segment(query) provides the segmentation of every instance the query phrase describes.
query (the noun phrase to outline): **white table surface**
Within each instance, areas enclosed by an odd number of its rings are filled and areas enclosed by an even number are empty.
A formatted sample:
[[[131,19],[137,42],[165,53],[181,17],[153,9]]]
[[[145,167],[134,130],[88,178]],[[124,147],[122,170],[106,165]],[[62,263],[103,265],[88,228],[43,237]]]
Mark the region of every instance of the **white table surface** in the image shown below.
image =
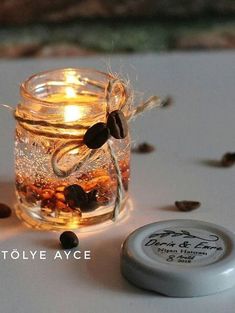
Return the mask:
[[[92,257],[91,261],[65,260],[51,260],[58,247],[57,245],[59,233],[34,231],[25,227],[14,217],[0,221],[0,250],[48,250],[47,260],[5,260],[0,256],[0,312],[9,313],[35,313],[44,312],[69,313],[118,312],[149,313],[185,312],[232,313],[235,309],[235,288],[218,294],[204,297],[183,299],[171,298],[138,289],[131,285],[122,278],[119,268],[119,256],[121,243],[130,232],[142,225],[159,220],[183,218],[198,219],[217,223],[235,232],[235,168],[224,169],[213,166],[213,160],[219,159],[224,152],[235,151],[235,52],[230,52],[222,53],[172,54],[137,56],[94,57],[73,59],[0,61],[0,102],[14,105],[18,100],[18,84],[33,73],[43,70],[60,67],[93,67],[107,71],[107,64],[111,64],[112,70],[128,74],[136,90],[145,92],[146,96],[153,94],[171,94],[175,100],[175,105],[170,108],[147,113],[133,124],[132,130],[133,140],[138,142],[147,141],[157,146],[157,151],[148,155],[132,155],[132,170],[131,195],[133,201],[133,209],[127,219],[118,224],[98,232],[84,233],[80,234],[80,249],[91,250]],[[0,110],[0,202],[14,204],[13,165],[13,142],[14,122],[7,111]],[[201,208],[189,213],[178,212],[172,208],[173,201],[182,199],[199,200],[202,204]]]

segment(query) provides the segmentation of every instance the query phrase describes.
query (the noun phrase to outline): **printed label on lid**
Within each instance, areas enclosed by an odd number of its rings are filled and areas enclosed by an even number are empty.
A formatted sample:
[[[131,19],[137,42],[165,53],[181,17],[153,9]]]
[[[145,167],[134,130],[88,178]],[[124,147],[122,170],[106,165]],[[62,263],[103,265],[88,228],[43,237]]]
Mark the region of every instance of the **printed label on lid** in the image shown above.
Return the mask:
[[[142,243],[143,250],[147,256],[159,262],[171,264],[194,266],[199,266],[211,264],[222,258],[225,253],[225,242],[218,234],[202,229],[190,227],[168,227],[156,231],[145,237]]]

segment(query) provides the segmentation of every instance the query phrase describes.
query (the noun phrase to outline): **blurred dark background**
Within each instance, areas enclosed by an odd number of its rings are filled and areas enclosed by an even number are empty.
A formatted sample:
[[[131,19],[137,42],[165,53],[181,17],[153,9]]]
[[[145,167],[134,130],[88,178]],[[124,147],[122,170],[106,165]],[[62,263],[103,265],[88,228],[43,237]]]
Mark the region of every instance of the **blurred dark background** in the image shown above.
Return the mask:
[[[192,51],[206,49],[235,49],[235,0],[0,0],[0,57],[8,58],[27,57],[56,57],[86,55],[101,53],[125,53],[182,50]]]

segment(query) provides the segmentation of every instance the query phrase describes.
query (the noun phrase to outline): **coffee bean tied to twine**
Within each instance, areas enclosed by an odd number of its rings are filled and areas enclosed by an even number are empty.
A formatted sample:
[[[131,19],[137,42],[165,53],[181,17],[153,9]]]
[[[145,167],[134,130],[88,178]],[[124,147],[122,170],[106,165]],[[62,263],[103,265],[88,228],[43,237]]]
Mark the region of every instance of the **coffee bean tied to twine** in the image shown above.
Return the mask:
[[[91,149],[97,149],[104,145],[107,141],[111,134],[114,138],[118,139],[122,139],[126,137],[128,133],[128,125],[125,117],[122,111],[120,110],[115,110],[108,115],[107,124],[100,122],[95,124],[88,129],[84,136],[83,141],[86,146]]]
[[[197,201],[192,201],[184,200],[182,201],[177,201],[176,200],[175,205],[180,211],[187,212],[197,209],[201,206],[201,203]]]
[[[109,114],[107,121],[107,126],[110,131],[110,133],[114,138],[118,139],[122,139],[126,137],[128,133],[128,127],[126,119],[122,111],[120,110],[115,110]]]
[[[78,209],[78,208],[83,212],[89,212],[95,210],[99,205],[99,204],[97,200],[97,190],[95,189],[89,192],[85,192],[83,188],[80,186],[76,184],[69,186],[65,188],[64,193],[65,199],[69,206],[74,209]]]
[[[84,136],[83,141],[86,146],[91,149],[97,149],[104,145],[106,143],[110,136],[110,131],[106,125],[107,124],[103,123],[99,122],[90,127],[87,131]]]
[[[2,203],[0,203],[0,218],[2,219],[7,218],[11,216],[12,212],[11,208],[7,205]]]
[[[78,238],[74,232],[70,231],[65,231],[60,235],[60,239],[61,245],[64,249],[71,249],[78,246],[79,242]]]

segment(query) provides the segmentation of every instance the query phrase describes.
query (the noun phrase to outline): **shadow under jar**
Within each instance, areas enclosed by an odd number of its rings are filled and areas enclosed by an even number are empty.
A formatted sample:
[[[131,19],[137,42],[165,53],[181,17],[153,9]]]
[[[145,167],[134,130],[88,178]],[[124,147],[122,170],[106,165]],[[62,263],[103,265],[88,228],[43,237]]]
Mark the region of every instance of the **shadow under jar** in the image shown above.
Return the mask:
[[[49,71],[37,74],[31,77],[22,84],[20,89],[21,101],[16,110],[15,164],[16,178],[17,207],[16,209],[17,215],[32,227],[43,229],[74,229],[104,222],[112,219],[118,186],[116,170],[111,157],[109,147],[107,143],[98,149],[90,150],[83,142],[83,138],[88,128],[99,122],[107,123],[107,111],[121,110],[127,118],[130,114],[131,103],[127,89],[123,82],[108,74],[88,69],[69,68]],[[129,178],[130,148],[130,140],[129,135],[121,140],[110,137],[109,142],[116,156],[122,177],[122,202],[120,208],[120,213],[124,208],[126,203]],[[69,199],[69,192],[72,192],[71,198],[79,201],[74,205]],[[111,81],[116,81],[112,89],[108,91]],[[81,202],[85,196],[88,205]]]

